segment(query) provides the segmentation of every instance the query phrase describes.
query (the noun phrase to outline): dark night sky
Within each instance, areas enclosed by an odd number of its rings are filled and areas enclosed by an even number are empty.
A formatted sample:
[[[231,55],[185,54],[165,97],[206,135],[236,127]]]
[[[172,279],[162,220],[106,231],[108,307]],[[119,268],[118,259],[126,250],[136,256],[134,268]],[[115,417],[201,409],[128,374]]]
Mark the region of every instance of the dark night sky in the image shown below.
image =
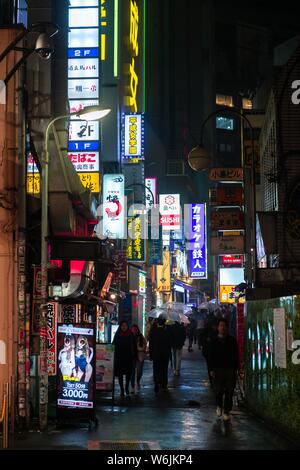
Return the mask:
[[[272,32],[275,43],[279,43],[295,35],[300,33],[300,2],[296,0],[286,0],[282,2],[267,0],[254,0],[250,1],[240,0],[215,0],[219,14],[223,17],[232,18],[232,20],[239,20],[248,23],[269,28]]]

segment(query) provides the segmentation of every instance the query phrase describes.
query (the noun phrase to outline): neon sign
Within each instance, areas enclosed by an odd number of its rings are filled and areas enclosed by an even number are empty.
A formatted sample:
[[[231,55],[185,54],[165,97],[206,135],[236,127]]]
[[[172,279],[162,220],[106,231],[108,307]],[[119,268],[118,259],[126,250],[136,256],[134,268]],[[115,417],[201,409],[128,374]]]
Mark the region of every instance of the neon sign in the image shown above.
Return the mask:
[[[137,4],[135,0],[130,0],[130,21],[129,36],[128,47],[131,57],[131,62],[125,65],[125,72],[129,77],[129,84],[126,88],[126,95],[124,99],[125,105],[132,111],[136,113],[138,109],[137,103],[137,99],[139,80],[138,75],[135,68],[136,67],[136,63],[135,59],[138,57],[139,53],[139,9]]]

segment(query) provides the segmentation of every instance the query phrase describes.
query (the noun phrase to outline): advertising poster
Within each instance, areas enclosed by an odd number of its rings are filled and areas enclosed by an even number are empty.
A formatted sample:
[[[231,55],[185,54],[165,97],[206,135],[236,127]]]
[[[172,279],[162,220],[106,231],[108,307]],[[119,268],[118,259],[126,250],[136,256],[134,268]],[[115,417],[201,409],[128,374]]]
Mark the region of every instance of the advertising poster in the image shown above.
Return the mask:
[[[125,229],[125,212],[124,208],[125,202],[125,177],[121,174],[105,174],[103,177],[103,236],[110,238],[123,238]]]
[[[84,408],[93,409],[94,403],[94,387],[95,365],[95,332],[93,327],[88,327],[85,325],[63,325],[58,325],[57,342],[58,357],[57,368],[57,404],[59,408],[75,408],[82,409]]]
[[[111,344],[97,344],[96,347],[96,390],[105,391],[112,391],[113,387],[114,375],[114,346]]]

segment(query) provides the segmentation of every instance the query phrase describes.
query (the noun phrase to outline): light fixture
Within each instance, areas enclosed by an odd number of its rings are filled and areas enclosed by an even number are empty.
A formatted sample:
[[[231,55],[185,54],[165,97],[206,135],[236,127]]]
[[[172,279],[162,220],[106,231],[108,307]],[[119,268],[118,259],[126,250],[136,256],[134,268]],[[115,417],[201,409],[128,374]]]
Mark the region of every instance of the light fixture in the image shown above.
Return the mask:
[[[202,171],[207,170],[210,165],[211,161],[211,157],[209,155],[207,150],[200,144],[191,150],[188,156],[188,162],[190,166],[193,170],[198,172]]]
[[[72,113],[71,116],[76,116],[82,119],[89,121],[95,120],[99,120],[106,116],[111,112],[111,108],[103,108],[99,106],[88,106],[78,112]]]
[[[110,297],[111,300],[115,300],[116,298],[116,294],[111,294]]]

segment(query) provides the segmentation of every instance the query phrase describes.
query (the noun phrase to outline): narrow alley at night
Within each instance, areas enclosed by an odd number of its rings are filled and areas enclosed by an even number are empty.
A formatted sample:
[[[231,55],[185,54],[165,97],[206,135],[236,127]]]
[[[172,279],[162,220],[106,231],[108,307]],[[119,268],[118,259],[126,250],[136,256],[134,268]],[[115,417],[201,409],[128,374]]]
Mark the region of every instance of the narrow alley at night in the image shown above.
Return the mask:
[[[158,464],[169,467],[213,464],[212,459],[225,459],[230,450],[234,462],[253,460],[267,466],[277,451],[284,459],[300,447],[300,5],[291,0],[282,4],[261,0],[243,2],[236,0],[0,0],[0,281],[0,450],[0,461],[24,455],[38,463],[36,456],[60,455],[105,466],[117,465],[142,469]]]

